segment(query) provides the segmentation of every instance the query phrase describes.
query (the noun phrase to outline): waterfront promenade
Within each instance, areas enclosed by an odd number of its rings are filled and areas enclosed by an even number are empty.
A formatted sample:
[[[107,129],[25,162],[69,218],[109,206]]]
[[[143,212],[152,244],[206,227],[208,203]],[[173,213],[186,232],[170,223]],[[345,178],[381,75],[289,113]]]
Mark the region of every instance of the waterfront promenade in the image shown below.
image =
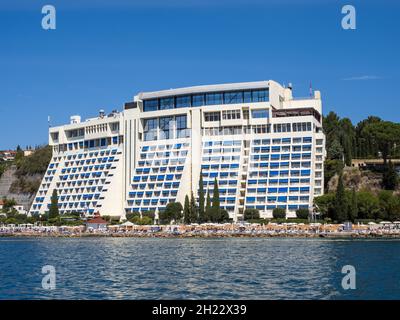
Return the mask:
[[[99,229],[87,228],[84,226],[37,226],[29,224],[17,225],[0,225],[0,236],[12,236],[55,237],[90,237],[94,236],[125,237],[224,237],[358,237],[362,238],[367,237],[391,237],[400,238],[400,223],[363,224],[353,225],[351,230],[345,230],[344,224],[327,224],[313,223],[309,224],[295,223],[285,223],[279,224],[273,223],[265,224],[249,224],[251,223],[239,224],[230,223],[222,224],[213,224],[209,223],[205,224],[179,225],[112,225]]]

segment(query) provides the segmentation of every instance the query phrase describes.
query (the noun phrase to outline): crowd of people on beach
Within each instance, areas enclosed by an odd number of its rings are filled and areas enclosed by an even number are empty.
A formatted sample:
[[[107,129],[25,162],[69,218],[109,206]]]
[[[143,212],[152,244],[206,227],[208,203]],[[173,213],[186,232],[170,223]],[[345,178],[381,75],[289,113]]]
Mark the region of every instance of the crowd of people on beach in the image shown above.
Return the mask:
[[[319,237],[350,236],[354,237],[375,236],[400,236],[400,223],[384,223],[354,224],[350,226],[344,224],[298,223],[270,223],[266,224],[248,223],[229,223],[219,224],[213,223],[182,225],[106,225],[95,228],[88,227],[84,225],[78,226],[45,226],[36,224],[6,225],[0,225],[0,236],[85,236],[141,237],[247,237]]]

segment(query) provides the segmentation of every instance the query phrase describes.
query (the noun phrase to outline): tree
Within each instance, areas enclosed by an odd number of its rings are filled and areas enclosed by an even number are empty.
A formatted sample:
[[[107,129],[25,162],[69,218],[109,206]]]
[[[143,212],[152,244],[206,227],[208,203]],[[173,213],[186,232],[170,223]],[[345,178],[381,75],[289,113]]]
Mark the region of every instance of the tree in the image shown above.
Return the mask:
[[[205,219],[206,223],[207,221],[211,221],[212,214],[211,199],[210,194],[208,191],[207,194],[206,206],[205,213]]]
[[[198,207],[196,206],[196,202],[194,197],[193,190],[191,194],[190,205],[190,223],[194,223],[198,221],[199,218],[198,213]]]
[[[358,218],[363,219],[375,219],[378,217],[380,209],[379,202],[378,198],[369,192],[363,191],[357,193]]]
[[[199,222],[202,223],[207,221],[206,213],[205,208],[205,198],[204,189],[203,176],[201,171],[200,173],[199,186]]]
[[[148,211],[142,211],[142,218],[146,217],[149,218],[153,221],[155,218],[155,214],[154,210],[150,210]]]
[[[384,170],[382,180],[382,187],[386,190],[395,190],[398,185],[398,176],[392,161],[388,160],[390,161],[384,166]]]
[[[344,151],[342,146],[337,138],[335,138],[332,142],[330,146],[327,150],[327,155],[329,159],[342,160]]]
[[[273,209],[273,218],[276,219],[282,219],[286,218],[286,210],[282,208],[278,208],[280,207]]]
[[[260,219],[260,217],[259,210],[255,209],[246,208],[244,212],[244,220],[247,220]]]
[[[227,222],[231,220],[229,215],[228,211],[224,209],[220,209],[219,216],[219,222]]]
[[[126,218],[129,222],[130,221],[134,218],[136,217],[140,218],[140,213],[138,212],[131,212],[126,214]]]
[[[14,198],[10,199],[8,199],[4,197],[3,200],[3,211],[7,213],[8,212],[13,209],[13,205],[14,206],[17,204]]]
[[[392,221],[398,221],[400,218],[400,196],[396,195],[394,195],[393,191],[383,190],[378,193],[379,206],[380,210],[379,211],[376,215],[377,218]]]
[[[352,159],[353,155],[353,151],[354,147],[353,147],[355,140],[355,129],[350,119],[348,118],[344,118],[340,120],[340,141],[343,148],[344,160],[344,161],[347,166],[351,166]]]
[[[333,218],[333,214],[335,199],[335,194],[333,193],[327,193],[325,194],[314,198],[314,204],[316,208],[315,208],[320,214],[322,219],[323,218]]]
[[[57,189],[53,189],[53,192],[51,198],[51,202],[49,210],[49,219],[53,219],[58,217],[59,215],[58,202],[58,198]]]
[[[348,211],[348,217],[351,221],[355,222],[354,221],[358,216],[357,196],[355,189],[353,189],[351,193],[351,197],[349,202]]]
[[[308,219],[310,213],[308,209],[304,208],[298,208],[300,209],[296,210],[296,217],[300,219]]]
[[[212,204],[212,208],[211,212],[212,214],[211,221],[216,222],[220,219],[219,214],[220,216],[220,206],[219,191],[217,179],[215,177],[214,184],[213,195]]]
[[[340,222],[346,221],[348,218],[347,214],[348,212],[348,205],[346,200],[345,191],[343,183],[343,178],[341,173],[339,176],[338,185],[336,190],[334,206],[334,219]]]
[[[175,221],[179,221],[182,217],[182,210],[183,210],[182,206],[180,202],[171,202],[169,203],[168,203],[165,209],[159,213],[160,222],[163,223],[169,223],[174,220]]]
[[[325,178],[324,180],[325,184],[324,186],[326,191],[329,182],[332,177],[336,174],[338,174],[338,175],[342,172],[344,165],[342,161],[340,160],[331,160],[327,159],[324,164],[324,174]]]
[[[187,224],[190,224],[190,204],[188,195],[186,195],[185,198],[183,213],[184,222]]]
[[[388,157],[391,153],[395,145],[400,143],[400,124],[387,121],[378,121],[380,122],[371,123],[367,124],[363,129],[363,134],[368,138],[374,143],[375,143],[382,155],[385,164],[386,164]]]

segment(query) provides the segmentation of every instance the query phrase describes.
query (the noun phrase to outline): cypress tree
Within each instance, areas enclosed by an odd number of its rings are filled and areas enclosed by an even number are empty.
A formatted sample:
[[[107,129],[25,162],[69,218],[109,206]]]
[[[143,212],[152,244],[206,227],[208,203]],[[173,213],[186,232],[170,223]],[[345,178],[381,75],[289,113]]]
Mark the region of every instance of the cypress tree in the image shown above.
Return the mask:
[[[212,205],[212,211],[211,209],[212,215],[212,219],[210,219],[214,222],[219,222],[220,218],[220,206],[219,191],[217,179],[215,177],[214,184],[213,194]]]
[[[188,194],[187,196],[186,194],[185,198],[183,214],[184,222],[185,224],[189,224],[190,222],[190,206]]]
[[[205,206],[205,201],[204,186],[202,174],[202,172],[200,172],[199,187],[199,222],[201,223],[206,221]]]
[[[382,183],[382,187],[386,190],[395,190],[398,184],[398,178],[397,173],[393,164],[391,160],[389,160],[389,161],[385,166],[383,174]]]
[[[339,177],[338,184],[335,196],[334,215],[335,220],[339,222],[343,222],[343,221],[347,220],[348,207],[345,195],[345,190],[344,188],[342,174],[340,174]]]
[[[199,217],[198,216],[198,208],[197,208],[193,192],[193,190],[191,194],[190,205],[190,223],[194,223],[198,221]]]
[[[352,190],[350,205],[349,203],[349,209],[348,216],[350,220],[354,222],[354,221],[358,216],[357,196],[355,189]]]
[[[206,222],[211,221],[212,214],[211,201],[210,194],[208,191],[207,193],[206,207],[205,212],[205,220]]]
[[[51,198],[51,202],[49,210],[49,219],[56,218],[59,216],[58,202],[58,198],[57,189],[54,189]]]

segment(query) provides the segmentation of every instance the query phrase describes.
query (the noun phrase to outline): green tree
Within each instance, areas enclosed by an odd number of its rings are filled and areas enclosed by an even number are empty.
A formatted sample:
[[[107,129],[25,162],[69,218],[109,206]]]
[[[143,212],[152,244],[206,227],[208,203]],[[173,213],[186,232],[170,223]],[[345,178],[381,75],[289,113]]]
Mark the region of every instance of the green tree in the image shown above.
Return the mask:
[[[185,198],[183,213],[184,223],[186,224],[190,224],[190,204],[188,195],[186,195]]]
[[[337,138],[335,138],[332,142],[330,146],[327,150],[327,153],[328,159],[341,160],[343,159],[343,155],[344,151],[342,146]]]
[[[349,200],[348,201],[349,204],[348,209],[348,219],[349,219],[354,222],[357,218],[358,216],[357,197],[357,194],[354,188],[351,192],[351,195]]]
[[[217,179],[215,177],[214,184],[213,195],[212,204],[212,208],[211,212],[212,214],[211,221],[216,222],[218,222],[220,218],[220,206],[219,191]]]
[[[205,211],[205,220],[206,222],[211,221],[212,214],[212,210],[211,201],[210,192],[207,192],[206,208]]]
[[[196,206],[196,202],[194,197],[193,190],[191,194],[190,205],[190,223],[194,223],[198,221],[199,219],[198,211],[198,207]]]
[[[341,144],[343,148],[344,159],[345,163],[347,166],[351,166],[352,159],[355,140],[355,129],[350,119],[348,118],[344,118],[340,120],[340,138]]]
[[[310,214],[309,210],[305,208],[298,208],[300,209],[296,210],[296,217],[300,219],[308,219]]]
[[[342,175],[339,175],[338,185],[336,190],[334,206],[334,219],[340,222],[346,221],[348,218],[348,205],[346,199],[345,193],[345,189],[343,183],[343,179]]]
[[[327,193],[325,194],[314,198],[314,202],[315,210],[320,213],[322,219],[323,218],[329,218],[333,219],[334,213],[333,215],[335,199],[335,194],[333,193]]]
[[[363,129],[363,134],[374,143],[382,154],[383,159],[385,164],[386,164],[388,157],[391,153],[395,145],[400,143],[400,124],[387,121],[378,121],[380,122],[371,123],[367,124]]]
[[[202,223],[207,221],[205,206],[205,198],[204,189],[203,176],[202,172],[200,172],[199,187],[199,223]]]
[[[324,186],[326,191],[329,182],[332,177],[336,174],[340,175],[343,169],[344,165],[342,161],[340,160],[331,160],[327,159],[324,164],[324,175],[325,179],[324,180],[325,184]]]
[[[51,198],[51,202],[49,210],[49,219],[53,219],[59,217],[58,200],[58,198],[57,189],[53,189],[53,192]]]
[[[394,195],[392,191],[387,190],[383,190],[378,193],[379,206],[380,208],[379,213],[376,214],[377,218],[386,220],[395,221],[399,220],[400,218],[400,197],[396,195]]]
[[[379,216],[380,207],[378,198],[371,193],[366,191],[361,191],[357,193],[357,196],[358,218],[363,219],[377,219]]]
[[[385,166],[382,179],[382,187],[386,190],[394,190],[397,188],[399,179],[397,173],[393,164],[390,160],[389,161]]]
[[[180,202],[171,202],[169,203],[168,203],[165,209],[165,210],[159,212],[160,223],[169,223],[174,220],[175,221],[179,221],[182,217],[182,210],[183,210],[182,206]]]
[[[219,222],[228,222],[232,219],[230,219],[228,211],[224,209],[220,209],[219,216]]]
[[[286,218],[286,210],[282,208],[278,207],[278,208],[273,209],[273,218],[276,219],[282,219]]]
[[[246,208],[244,212],[244,220],[249,220],[260,219],[260,217],[259,210],[255,209]]]

